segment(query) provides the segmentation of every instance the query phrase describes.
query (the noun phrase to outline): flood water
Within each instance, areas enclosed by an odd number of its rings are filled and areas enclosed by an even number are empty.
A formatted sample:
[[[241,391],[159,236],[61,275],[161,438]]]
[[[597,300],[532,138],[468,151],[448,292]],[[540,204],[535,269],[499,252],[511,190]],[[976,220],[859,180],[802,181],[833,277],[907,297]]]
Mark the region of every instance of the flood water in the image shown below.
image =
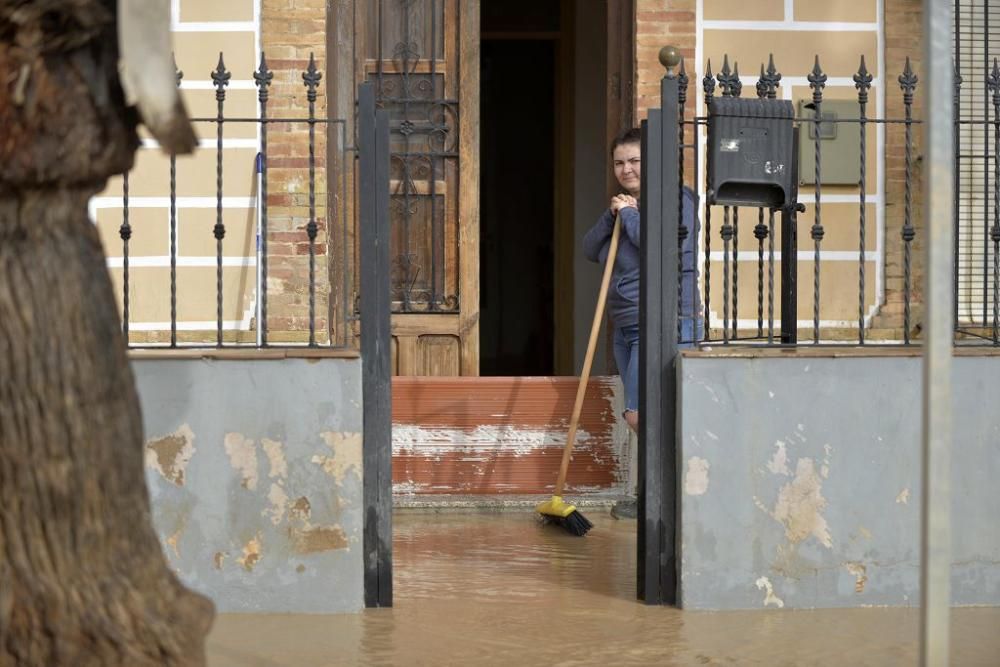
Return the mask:
[[[522,667],[548,665],[917,665],[919,617],[917,609],[765,610],[730,612],[694,612],[643,605],[635,600],[635,521],[616,521],[595,508],[584,513],[596,526],[585,538],[572,537],[556,528],[539,526],[530,513],[442,513],[396,512],[394,529],[395,608],[342,615],[220,615],[208,642],[209,665],[224,667],[371,665],[507,665]],[[1000,608],[963,608],[952,611],[952,665],[1000,666]]]

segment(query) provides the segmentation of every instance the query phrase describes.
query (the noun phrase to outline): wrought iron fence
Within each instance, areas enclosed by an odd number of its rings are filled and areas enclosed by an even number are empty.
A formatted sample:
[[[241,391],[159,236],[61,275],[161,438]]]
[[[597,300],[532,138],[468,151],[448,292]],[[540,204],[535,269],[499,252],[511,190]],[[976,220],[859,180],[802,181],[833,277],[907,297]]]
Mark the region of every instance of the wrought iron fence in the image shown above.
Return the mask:
[[[357,114],[350,127],[347,120],[317,116],[316,104],[321,76],[312,54],[301,76],[308,108],[307,115],[273,115],[269,110],[270,90],[274,77],[263,53],[252,80],[257,92],[257,113],[253,118],[227,114],[227,88],[232,78],[221,53],[216,67],[210,74],[216,102],[216,116],[192,117],[195,127],[212,127],[214,139],[201,139],[200,148],[215,148],[215,226],[191,233],[214,239],[215,296],[215,326],[178,319],[178,264],[208,267],[207,257],[183,257],[178,249],[178,210],[184,206],[208,208],[208,197],[178,197],[178,159],[171,154],[163,188],[167,195],[138,199],[130,191],[130,173],[123,174],[120,207],[122,326],[130,347],[273,346],[276,342],[270,339],[269,281],[280,272],[285,300],[279,345],[292,344],[298,332],[307,346],[352,347],[362,307],[355,277],[360,265],[372,262],[375,250],[366,245],[364,233],[356,234],[357,221],[377,221],[376,208],[388,200],[388,188],[354,187],[365,177],[357,172],[362,143],[353,136],[371,135],[369,169],[388,169],[388,129],[376,138],[376,108],[374,95],[359,95]],[[169,304],[169,322],[141,323],[145,336],[135,336],[133,307],[138,279],[133,273],[138,259],[130,255],[131,246],[144,234],[157,235],[168,232],[168,257],[142,258],[141,267],[169,265],[169,292],[153,295]],[[248,125],[256,129],[253,188],[248,198],[223,196],[227,167],[224,151],[233,144],[225,138],[227,127]],[[227,232],[223,211],[230,206],[246,207],[257,216],[254,225],[255,248],[252,256],[240,258],[226,257],[223,245]],[[224,275],[231,270],[254,272],[253,311],[246,322],[225,320]],[[297,131],[307,133],[307,157],[283,155],[272,162],[268,147],[274,133],[281,138]],[[269,176],[275,167],[300,173],[306,182],[304,197],[298,191],[289,198],[269,190]],[[137,229],[130,215],[138,207],[162,206],[165,199],[168,212],[166,230],[158,226]],[[317,205],[317,166],[325,170],[326,201]],[[268,213],[278,207],[289,223],[281,230],[271,226]],[[333,164],[318,164],[317,146],[328,141]],[[325,272],[317,269],[317,256],[327,257]],[[318,297],[327,304],[326,313],[317,313]],[[280,257],[271,252],[276,243],[286,251]],[[177,71],[177,83],[180,88],[184,73]],[[117,207],[105,197],[104,207]],[[113,258],[108,263],[115,268],[120,261]],[[297,209],[306,209],[303,222]],[[305,316],[288,316],[302,310]],[[317,142],[317,127],[323,135]],[[145,147],[156,147],[148,139]],[[378,182],[372,174],[367,182]]]
[[[792,205],[776,208],[709,205],[708,200],[714,186],[708,169],[699,168],[706,158],[707,141],[702,135],[712,123],[712,113],[686,118],[685,109],[691,83],[682,60],[677,74],[664,80],[666,86],[676,87],[676,105],[663,103],[662,127],[677,127],[677,148],[672,156],[659,155],[660,145],[651,141],[643,163],[663,161],[663,179],[692,184],[700,191],[699,212],[692,230],[678,208],[678,245],[692,234],[698,239],[699,273],[694,281],[677,280],[679,298],[686,289],[696,293],[677,304],[691,303],[692,312],[678,312],[678,320],[703,318],[705,335],[700,341],[680,340],[681,344],[798,344],[800,328],[807,332],[809,344],[912,344],[919,340],[920,322],[916,312],[919,284],[914,284],[918,258],[913,251],[919,232],[913,204],[921,188],[916,176],[915,129],[922,121],[913,114],[919,81],[908,58],[901,72],[892,73],[882,95],[897,95],[903,112],[897,118],[870,113],[873,78],[862,55],[852,79],[856,93],[849,113],[828,113],[825,105],[833,105],[824,92],[828,79],[818,55],[805,77],[812,94],[793,119],[797,138],[813,150],[795,153],[814,162],[800,173],[795,165],[795,188],[812,190],[804,197],[797,190]],[[976,61],[979,102],[990,102],[991,113],[973,119],[956,116],[956,135],[980,141],[982,179],[960,181],[959,166],[969,157],[960,149],[955,154],[957,198],[982,204],[980,219],[972,207],[956,205],[954,222],[958,239],[979,229],[976,250],[984,267],[976,296],[982,303],[979,318],[975,312],[954,313],[957,343],[1000,345],[1000,101],[1000,61],[990,62]],[[879,224],[886,205],[885,191],[872,194],[868,183],[873,171],[867,160],[874,130],[887,138],[889,127],[902,127],[902,187],[899,223]],[[824,203],[856,203],[856,283],[850,287],[824,282],[825,258],[850,261],[849,251],[825,251]],[[839,127],[858,132],[851,193],[830,195],[824,191],[824,143]],[[700,93],[708,109],[717,97],[740,98],[744,93],[738,65],[725,57],[717,76],[708,61]],[[870,250],[871,235],[884,233],[885,241],[895,236],[901,258],[901,275],[891,284],[884,272],[884,249]],[[798,259],[812,260],[811,293],[811,320],[798,321]],[[772,58],[761,67],[754,88],[757,98],[776,100],[782,77]],[[856,322],[822,319],[831,297],[844,298],[843,290],[852,288],[857,305]],[[880,334],[873,340],[870,333],[889,292],[898,296],[900,312],[894,325],[892,314],[882,313]],[[749,253],[740,251],[741,220],[750,216],[756,247]],[[740,299],[746,297],[746,286],[755,302],[755,322],[740,319]],[[757,274],[751,286],[740,285],[749,276],[738,267],[755,261]],[[955,290],[962,282],[962,256],[956,244]],[[968,98],[961,76],[956,80],[955,103]],[[798,250],[798,233],[808,233],[812,251]],[[808,230],[798,228],[798,216],[808,212],[814,221]],[[869,294],[872,264],[876,269],[877,288],[874,298]],[[868,204],[875,203],[878,219],[871,220]],[[961,71],[969,72],[974,64],[964,63]],[[721,295],[714,282],[722,278]],[[975,136],[964,128],[978,128]],[[644,193],[644,205],[652,200]],[[780,283],[780,299],[774,296]],[[885,335],[895,329],[899,336]]]

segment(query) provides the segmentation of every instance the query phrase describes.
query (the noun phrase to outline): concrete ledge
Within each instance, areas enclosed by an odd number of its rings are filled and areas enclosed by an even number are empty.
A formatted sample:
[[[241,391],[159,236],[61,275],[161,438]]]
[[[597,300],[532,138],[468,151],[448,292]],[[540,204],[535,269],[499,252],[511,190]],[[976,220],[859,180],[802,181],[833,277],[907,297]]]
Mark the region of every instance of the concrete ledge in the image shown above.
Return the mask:
[[[904,346],[897,344],[874,344],[862,346],[852,345],[824,344],[813,346],[807,343],[796,346],[768,346],[744,343],[727,345],[719,344],[705,345],[698,349],[681,350],[680,355],[685,358],[884,358],[920,358],[923,354],[923,349],[920,345]],[[989,357],[1000,356],[1000,348],[981,344],[969,345],[958,344],[953,349],[953,357]]]
[[[436,512],[458,511],[467,512],[471,510],[481,512],[533,512],[535,507],[540,503],[550,499],[552,495],[471,495],[426,494],[422,495],[398,495],[393,498],[394,510],[414,510]],[[629,497],[621,494],[592,494],[584,496],[566,496],[567,500],[580,509],[608,510],[614,503]]]
[[[360,352],[351,348],[339,348],[279,347],[257,348],[252,347],[206,348],[183,347],[175,348],[152,348],[131,348],[128,352],[130,360],[195,359],[240,360],[322,359],[332,358],[345,359],[360,359]]]

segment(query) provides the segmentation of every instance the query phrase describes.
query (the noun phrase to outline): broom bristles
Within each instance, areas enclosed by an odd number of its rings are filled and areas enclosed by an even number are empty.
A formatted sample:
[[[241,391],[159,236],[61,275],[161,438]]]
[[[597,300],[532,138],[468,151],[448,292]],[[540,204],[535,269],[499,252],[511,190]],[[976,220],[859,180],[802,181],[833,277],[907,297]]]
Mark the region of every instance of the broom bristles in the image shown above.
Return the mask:
[[[578,536],[585,536],[594,525],[578,511],[575,510],[565,517],[559,517],[548,515],[542,515],[547,523],[554,523],[559,525],[573,535]]]

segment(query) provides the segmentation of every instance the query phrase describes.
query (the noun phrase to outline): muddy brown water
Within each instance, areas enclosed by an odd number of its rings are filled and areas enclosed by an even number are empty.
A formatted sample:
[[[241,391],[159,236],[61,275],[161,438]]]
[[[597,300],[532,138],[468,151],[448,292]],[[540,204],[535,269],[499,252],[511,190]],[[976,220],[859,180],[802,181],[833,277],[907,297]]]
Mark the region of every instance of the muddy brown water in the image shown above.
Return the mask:
[[[511,665],[515,667],[596,665],[917,665],[919,618],[917,609],[765,610],[730,612],[695,612],[643,605],[635,600],[635,521],[616,521],[595,509],[584,512],[596,527],[583,539],[537,524],[532,513],[485,514],[398,512],[395,517],[395,608],[340,615],[220,615],[208,641],[209,665],[221,667],[372,665]],[[959,608],[952,613],[952,665],[1000,666],[1000,608]]]

